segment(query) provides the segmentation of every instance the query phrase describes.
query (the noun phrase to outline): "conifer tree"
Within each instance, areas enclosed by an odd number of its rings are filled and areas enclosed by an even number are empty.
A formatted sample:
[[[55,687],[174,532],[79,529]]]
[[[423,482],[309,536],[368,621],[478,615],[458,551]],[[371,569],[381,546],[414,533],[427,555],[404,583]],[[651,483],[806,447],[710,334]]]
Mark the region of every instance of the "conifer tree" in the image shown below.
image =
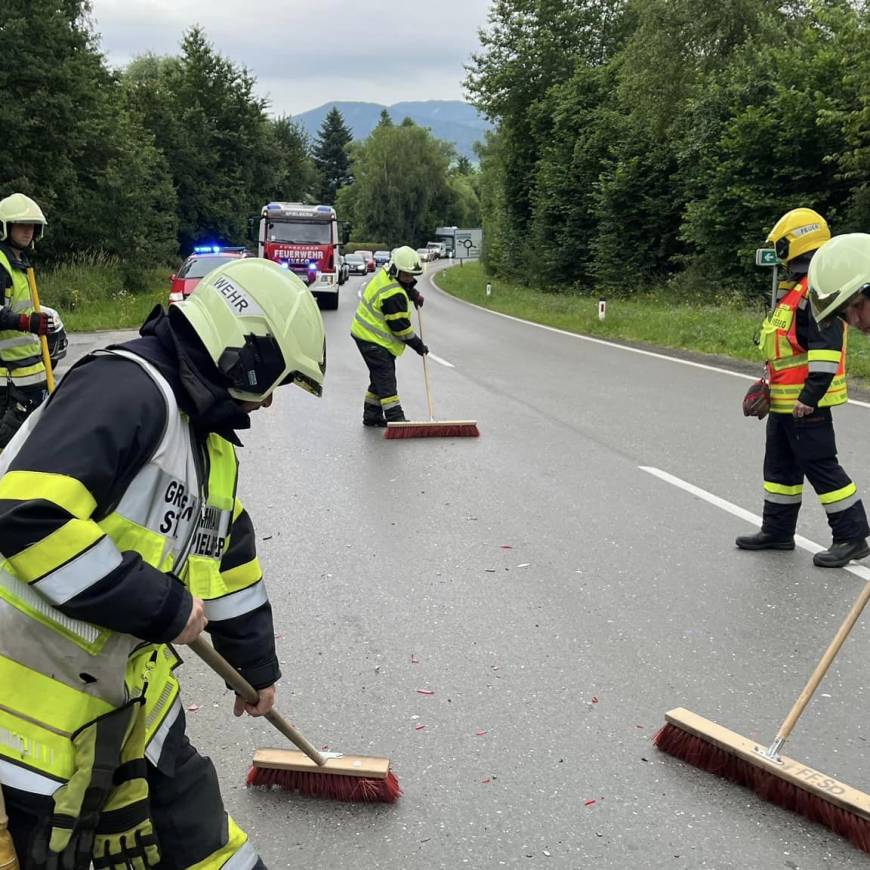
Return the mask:
[[[353,137],[337,107],[333,106],[321,125],[313,153],[314,161],[319,177],[319,201],[328,204],[333,204],[338,190],[351,181],[350,161],[347,148]]]

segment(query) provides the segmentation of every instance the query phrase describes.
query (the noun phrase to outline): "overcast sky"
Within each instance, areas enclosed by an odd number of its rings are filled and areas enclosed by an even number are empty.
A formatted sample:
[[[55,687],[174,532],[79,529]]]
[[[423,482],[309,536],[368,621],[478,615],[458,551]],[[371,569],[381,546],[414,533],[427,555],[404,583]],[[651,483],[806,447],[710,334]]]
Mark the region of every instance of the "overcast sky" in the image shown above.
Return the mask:
[[[271,114],[297,114],[333,100],[355,100],[389,104],[404,100],[463,99],[464,65],[479,46],[478,29],[485,24],[489,0],[287,0],[243,2],[239,0],[92,0],[92,20],[110,65],[121,67],[141,53],[176,54],[185,28],[200,23],[219,53],[248,68],[257,78],[259,95],[269,98]]]

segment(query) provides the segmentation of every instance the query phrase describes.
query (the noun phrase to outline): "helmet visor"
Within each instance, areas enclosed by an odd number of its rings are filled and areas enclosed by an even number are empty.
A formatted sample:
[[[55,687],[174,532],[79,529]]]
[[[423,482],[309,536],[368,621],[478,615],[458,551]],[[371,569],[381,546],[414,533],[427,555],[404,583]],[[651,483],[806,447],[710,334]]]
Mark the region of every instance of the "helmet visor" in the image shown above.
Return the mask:
[[[229,379],[231,389],[247,396],[265,399],[272,391],[281,379],[286,367],[280,346],[273,336],[249,334],[245,336],[245,344],[240,348],[227,348],[223,353],[218,363],[219,370]]]
[[[299,387],[317,397],[321,397],[323,392],[322,383],[302,372],[297,370],[291,372],[282,380],[280,385],[285,385],[294,384]],[[324,337],[322,356],[322,360],[319,365],[320,366],[321,374],[325,376],[326,366],[326,342]]]
[[[870,282],[856,287],[845,295],[841,290],[824,293],[820,292],[817,288],[811,285],[809,289],[808,296],[813,314],[818,323],[822,323],[837,315],[846,320],[847,309],[861,294],[870,296]]]

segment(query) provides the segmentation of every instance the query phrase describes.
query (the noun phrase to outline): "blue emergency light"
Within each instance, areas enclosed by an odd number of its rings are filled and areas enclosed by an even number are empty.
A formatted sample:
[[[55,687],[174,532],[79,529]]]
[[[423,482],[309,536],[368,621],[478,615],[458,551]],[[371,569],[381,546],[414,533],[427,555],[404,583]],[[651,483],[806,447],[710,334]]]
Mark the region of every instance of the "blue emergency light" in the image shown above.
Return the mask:
[[[200,246],[194,246],[193,251],[194,254],[207,254],[212,253],[217,254],[221,252],[222,248],[217,245],[204,245]]]

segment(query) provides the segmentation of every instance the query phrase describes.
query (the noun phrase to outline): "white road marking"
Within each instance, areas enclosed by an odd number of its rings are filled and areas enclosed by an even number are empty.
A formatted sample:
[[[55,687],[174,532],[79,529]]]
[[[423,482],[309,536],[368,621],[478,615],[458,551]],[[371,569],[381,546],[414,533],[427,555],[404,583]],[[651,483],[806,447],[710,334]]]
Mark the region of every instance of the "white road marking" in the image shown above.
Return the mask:
[[[679,358],[665,354],[628,346],[602,339],[584,335],[537,323],[489,309],[447,293],[439,288],[430,278],[429,283],[443,293],[458,302],[473,307],[490,314],[520,323],[581,340],[629,352],[656,358],[667,361],[752,381],[757,380],[758,376],[733,371],[719,367]],[[849,399],[849,404],[870,408],[870,403],[854,399]]]
[[[429,352],[428,357],[429,359],[446,367],[455,368],[453,364],[446,360]]]
[[[639,466],[640,470],[650,474],[699,498],[760,528],[762,521],[761,517],[733,503],[719,497],[703,489],[655,467]],[[795,544],[813,554],[822,551],[826,548],[800,535],[795,535]],[[866,581],[870,579],[870,569],[863,566],[849,564],[843,569]]]

